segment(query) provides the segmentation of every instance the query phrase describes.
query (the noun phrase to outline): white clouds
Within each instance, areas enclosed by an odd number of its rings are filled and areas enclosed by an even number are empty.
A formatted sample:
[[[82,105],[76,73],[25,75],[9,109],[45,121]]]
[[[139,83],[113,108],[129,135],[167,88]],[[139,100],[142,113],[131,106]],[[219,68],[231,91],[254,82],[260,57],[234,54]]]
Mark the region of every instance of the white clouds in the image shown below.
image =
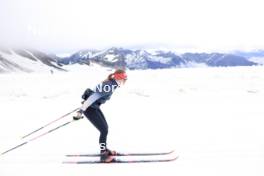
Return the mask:
[[[9,1],[5,2],[1,1],[0,13],[1,17],[1,43],[5,43],[27,45],[43,49],[56,51],[68,49],[77,49],[89,47],[100,48],[114,45],[119,46],[141,46],[147,44],[168,46],[172,47],[177,46],[190,46],[207,50],[245,48],[249,48],[264,47],[264,36],[262,32],[264,28],[260,21],[264,12],[261,11],[261,1],[255,0],[233,1],[224,0],[220,1],[214,0],[187,0],[183,1],[163,0],[150,1],[130,0],[100,0],[96,1],[78,0],[73,1],[53,0],[46,0],[40,1],[29,0],[21,1],[17,0]]]

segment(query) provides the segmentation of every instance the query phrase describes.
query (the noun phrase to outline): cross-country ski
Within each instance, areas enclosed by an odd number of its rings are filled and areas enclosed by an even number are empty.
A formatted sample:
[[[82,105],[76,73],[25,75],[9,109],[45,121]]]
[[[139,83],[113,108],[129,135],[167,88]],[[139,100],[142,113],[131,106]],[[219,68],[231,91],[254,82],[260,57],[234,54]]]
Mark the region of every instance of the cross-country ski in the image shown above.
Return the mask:
[[[131,152],[121,153],[117,152],[114,156],[146,156],[161,155],[168,155],[173,153],[175,151],[173,150],[166,152],[154,152],[148,153],[148,152],[130,153]],[[95,153],[92,153],[88,154],[68,154],[65,156],[70,157],[97,157],[103,155],[101,154]]]
[[[175,161],[178,157],[179,156],[167,159],[125,159],[127,160],[119,159],[114,159],[110,162],[106,162],[98,160],[94,160],[78,161],[64,161],[63,164],[110,164],[127,163],[155,163],[170,162]]]

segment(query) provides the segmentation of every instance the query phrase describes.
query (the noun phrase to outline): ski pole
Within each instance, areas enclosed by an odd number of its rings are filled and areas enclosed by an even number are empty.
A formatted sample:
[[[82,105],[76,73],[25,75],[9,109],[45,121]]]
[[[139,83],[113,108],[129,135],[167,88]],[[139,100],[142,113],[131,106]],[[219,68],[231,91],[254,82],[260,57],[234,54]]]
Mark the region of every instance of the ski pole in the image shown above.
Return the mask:
[[[47,135],[47,134],[52,132],[71,123],[76,120],[72,120],[70,121],[69,121],[52,129],[44,133],[43,133],[40,135],[31,139],[16,146],[12,148],[5,151],[6,152],[1,153],[1,155],[3,155],[22,146],[26,145],[26,144],[35,140],[43,136]]]
[[[62,119],[72,113],[79,109],[80,108],[77,108],[68,113],[62,116],[57,119],[54,120],[39,128],[33,131],[22,137],[22,139],[27,137],[33,134],[46,127],[61,119]]]

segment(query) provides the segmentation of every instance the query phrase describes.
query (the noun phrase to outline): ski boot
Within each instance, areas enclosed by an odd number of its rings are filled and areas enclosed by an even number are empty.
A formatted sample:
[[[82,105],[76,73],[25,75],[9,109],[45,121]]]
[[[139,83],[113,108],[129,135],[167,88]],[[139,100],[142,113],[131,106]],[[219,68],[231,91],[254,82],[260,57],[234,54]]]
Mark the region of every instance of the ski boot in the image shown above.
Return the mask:
[[[108,163],[116,161],[115,160],[115,155],[112,155],[116,153],[115,151],[112,151],[108,149],[105,150],[101,151],[101,156],[100,161],[103,162]]]

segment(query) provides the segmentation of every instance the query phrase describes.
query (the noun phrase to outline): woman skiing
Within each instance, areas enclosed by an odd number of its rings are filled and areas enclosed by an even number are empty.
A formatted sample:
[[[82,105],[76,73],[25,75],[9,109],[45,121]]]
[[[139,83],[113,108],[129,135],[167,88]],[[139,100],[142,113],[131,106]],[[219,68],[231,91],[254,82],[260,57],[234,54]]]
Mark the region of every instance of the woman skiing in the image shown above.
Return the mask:
[[[74,120],[77,120],[81,118],[83,113],[91,123],[99,130],[100,134],[99,141],[101,157],[101,161],[104,162],[111,162],[115,159],[114,158],[113,156],[117,153],[114,151],[112,151],[107,148],[107,143],[108,125],[106,120],[101,110],[100,109],[100,105],[104,103],[108,100],[109,100],[112,94],[116,88],[121,86],[122,85],[126,83],[127,77],[126,72],[123,70],[119,69],[112,73],[110,74],[106,80],[99,84],[98,84],[94,90],[88,89],[85,92],[82,97],[85,101],[84,101],[82,106],[77,112],[76,116],[73,117]]]

